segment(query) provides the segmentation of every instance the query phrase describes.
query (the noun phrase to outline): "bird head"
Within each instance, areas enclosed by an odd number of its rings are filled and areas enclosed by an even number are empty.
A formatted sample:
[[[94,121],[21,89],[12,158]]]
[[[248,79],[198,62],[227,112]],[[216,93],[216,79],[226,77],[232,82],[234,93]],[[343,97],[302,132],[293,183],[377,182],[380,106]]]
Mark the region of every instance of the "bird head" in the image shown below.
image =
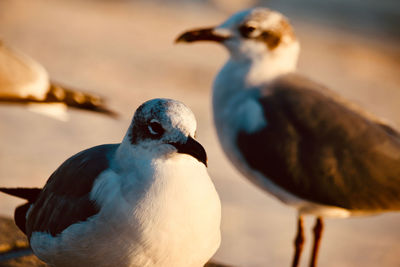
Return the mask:
[[[142,151],[146,151],[152,154],[168,156],[173,153],[179,153],[191,155],[199,161],[207,165],[207,156],[205,150],[200,143],[194,139],[196,130],[196,120],[194,115],[190,109],[181,102],[169,99],[160,99],[151,99],[144,103],[136,110],[126,136],[123,143],[127,143],[131,146]]]
[[[286,51],[293,50],[295,61],[297,60],[299,45],[289,21],[280,13],[266,8],[262,8],[258,7],[241,11],[233,15],[219,26],[186,31],[177,38],[176,42],[190,43],[200,41],[212,41],[220,43],[230,51],[231,57],[236,58],[244,58],[257,59],[263,56],[268,55],[278,54]]]

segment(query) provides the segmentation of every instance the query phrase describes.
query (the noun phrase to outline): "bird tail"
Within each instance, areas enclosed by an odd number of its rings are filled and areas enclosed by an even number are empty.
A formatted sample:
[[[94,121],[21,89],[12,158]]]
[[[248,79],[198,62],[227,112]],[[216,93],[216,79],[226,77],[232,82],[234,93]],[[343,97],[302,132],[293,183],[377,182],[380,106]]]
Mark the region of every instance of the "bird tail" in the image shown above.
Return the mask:
[[[51,82],[49,90],[44,101],[45,102],[56,102],[63,103],[70,107],[92,111],[102,113],[114,117],[118,117],[117,113],[109,109],[105,104],[105,100],[101,97],[99,95],[83,92],[79,90],[67,88]]]
[[[0,192],[6,193],[6,194],[21,198],[26,200],[31,203],[35,202],[41,191],[41,189],[39,188],[8,188],[0,187]]]
[[[6,263],[4,262],[8,261],[31,255],[33,254],[33,252],[29,246],[25,246],[27,247],[23,247],[14,249],[4,252],[0,252],[0,266],[4,266],[1,264],[4,263],[8,265],[3,265],[5,266],[9,265]]]
[[[0,192],[1,192],[14,196],[24,199],[28,201],[28,203],[26,203],[17,207],[14,212],[14,220],[16,224],[21,231],[26,234],[26,215],[32,204],[35,202],[39,195],[42,189],[38,188],[8,188],[0,187]]]

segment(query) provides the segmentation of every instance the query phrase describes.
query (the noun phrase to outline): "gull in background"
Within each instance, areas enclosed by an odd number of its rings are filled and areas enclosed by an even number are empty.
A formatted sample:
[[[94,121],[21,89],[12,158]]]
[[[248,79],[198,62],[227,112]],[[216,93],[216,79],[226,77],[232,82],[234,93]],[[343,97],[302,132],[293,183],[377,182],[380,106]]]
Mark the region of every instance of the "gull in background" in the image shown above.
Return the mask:
[[[207,157],[204,148],[194,139],[196,128],[196,120],[191,110],[180,102],[167,99],[154,99],[144,103],[137,109],[122,143],[101,145],[83,151],[66,160],[50,177],[43,189],[27,188],[0,188],[0,191],[25,199],[29,202],[18,207],[15,212],[15,223],[27,235],[33,252],[41,259],[52,266],[60,267],[67,266],[85,267],[90,266],[151,266],[198,267],[203,266],[213,256],[220,243],[220,200],[206,169]]]
[[[36,112],[61,120],[67,120],[68,116],[65,110],[68,107],[97,112],[115,117],[117,114],[106,107],[104,101],[100,96],[83,92],[78,90],[69,89],[53,83],[49,79],[49,75],[43,66],[28,56],[18,51],[7,46],[0,40],[0,103],[27,104],[30,110]]]
[[[355,215],[365,215],[400,210],[400,133],[390,126],[340,97],[328,89],[296,73],[296,68],[300,46],[292,27],[287,19],[281,13],[265,8],[253,8],[236,13],[219,26],[188,31],[178,37],[177,42],[213,41],[222,44],[230,52],[230,57],[215,79],[213,87],[213,107],[214,121],[222,148],[229,159],[249,180],[287,204],[298,209],[298,224],[295,242],[295,252],[292,265],[298,266],[304,240],[302,216],[309,214],[317,217],[314,229],[314,242],[310,266],[315,266],[323,225],[323,217],[347,217]]]

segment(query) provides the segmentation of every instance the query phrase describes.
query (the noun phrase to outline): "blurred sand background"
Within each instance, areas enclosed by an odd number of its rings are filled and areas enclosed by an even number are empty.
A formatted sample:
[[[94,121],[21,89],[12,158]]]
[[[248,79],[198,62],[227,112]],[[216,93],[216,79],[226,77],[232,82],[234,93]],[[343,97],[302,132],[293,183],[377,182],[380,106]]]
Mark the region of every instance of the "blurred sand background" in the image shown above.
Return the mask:
[[[10,45],[20,49],[40,62],[47,68],[52,79],[66,85],[99,93],[108,98],[110,106],[122,114],[122,119],[116,120],[86,112],[69,111],[70,120],[65,123],[31,112],[19,106],[0,105],[0,186],[42,186],[53,171],[68,157],[81,150],[98,144],[119,142],[125,133],[134,110],[144,101],[156,97],[167,97],[183,101],[194,111],[198,121],[198,137],[209,154],[209,169],[223,202],[223,241],[215,259],[238,266],[289,266],[292,258],[292,242],[295,231],[296,213],[242,178],[224,157],[217,141],[212,123],[210,99],[210,91],[213,78],[227,57],[227,52],[212,43],[188,46],[174,45],[173,41],[177,34],[191,27],[208,26],[219,23],[236,10],[258,3],[250,0],[171,1],[53,0],[0,0],[0,38]],[[272,0],[259,3],[278,9],[290,17],[302,45],[299,70],[306,75],[325,84],[374,113],[385,118],[400,129],[400,3],[395,0],[371,0],[359,1],[331,0],[327,1],[307,0]],[[337,219],[327,220],[320,255],[320,266],[400,266],[400,214],[387,214],[379,216],[341,220]],[[18,200],[0,194],[0,214],[11,216]],[[301,266],[307,266],[311,241],[311,229],[313,222],[307,218],[306,247]]]

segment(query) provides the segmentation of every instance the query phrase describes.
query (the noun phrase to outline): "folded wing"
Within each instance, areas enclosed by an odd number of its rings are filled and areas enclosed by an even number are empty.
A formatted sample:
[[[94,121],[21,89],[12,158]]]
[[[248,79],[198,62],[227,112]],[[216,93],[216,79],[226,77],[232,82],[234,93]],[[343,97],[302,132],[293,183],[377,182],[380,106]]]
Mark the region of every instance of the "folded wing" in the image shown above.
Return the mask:
[[[399,132],[342,100],[325,88],[298,75],[290,74],[279,79],[274,83],[264,88],[259,99],[267,121],[267,126],[254,133],[239,132],[237,136],[240,152],[250,166],[284,189],[308,200],[322,204],[336,206],[354,210],[400,210],[400,136]]]

